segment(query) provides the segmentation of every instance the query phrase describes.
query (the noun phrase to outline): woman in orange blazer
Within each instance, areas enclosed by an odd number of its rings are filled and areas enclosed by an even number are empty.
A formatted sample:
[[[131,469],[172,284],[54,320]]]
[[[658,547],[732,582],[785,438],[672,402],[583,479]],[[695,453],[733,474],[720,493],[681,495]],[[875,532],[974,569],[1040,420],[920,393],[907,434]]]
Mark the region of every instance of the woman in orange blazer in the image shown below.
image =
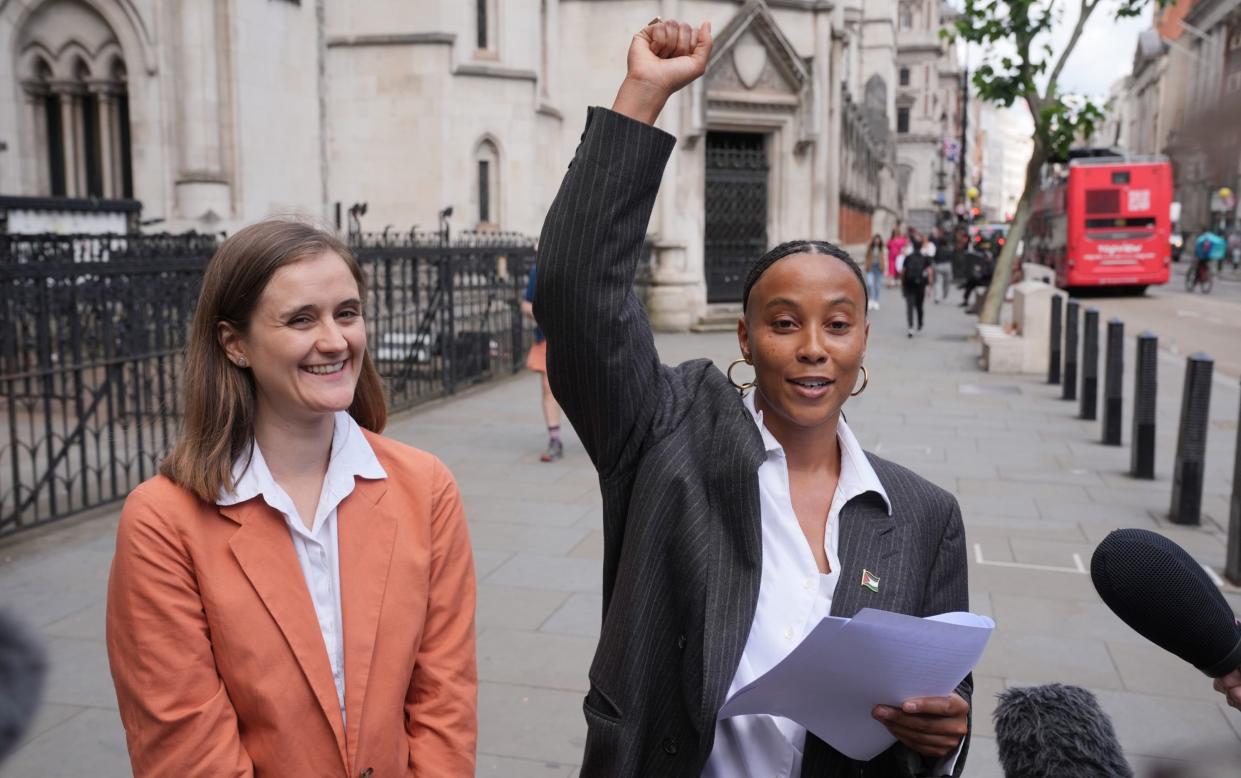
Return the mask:
[[[270,220],[247,227],[225,242],[207,267],[187,350],[184,430],[158,475],[134,489],[123,508],[108,592],[107,637],[109,659],[135,776],[341,776],[348,778],[473,776],[476,738],[475,590],[472,558],[459,494],[451,474],[435,457],[380,436],[387,412],[378,374],[366,350],[363,275],[346,246],[331,235],[299,222]]]

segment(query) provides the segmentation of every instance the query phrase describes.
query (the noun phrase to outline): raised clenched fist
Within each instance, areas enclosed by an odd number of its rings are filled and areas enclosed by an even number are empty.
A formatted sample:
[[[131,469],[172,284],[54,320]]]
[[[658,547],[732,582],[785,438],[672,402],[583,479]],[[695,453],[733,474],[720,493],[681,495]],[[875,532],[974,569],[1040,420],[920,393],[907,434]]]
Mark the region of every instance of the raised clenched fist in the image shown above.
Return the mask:
[[[668,97],[700,76],[705,72],[712,45],[710,23],[705,21],[697,30],[688,24],[674,21],[656,20],[635,34],[630,44],[627,60],[627,74],[612,109],[648,123],[653,123]]]

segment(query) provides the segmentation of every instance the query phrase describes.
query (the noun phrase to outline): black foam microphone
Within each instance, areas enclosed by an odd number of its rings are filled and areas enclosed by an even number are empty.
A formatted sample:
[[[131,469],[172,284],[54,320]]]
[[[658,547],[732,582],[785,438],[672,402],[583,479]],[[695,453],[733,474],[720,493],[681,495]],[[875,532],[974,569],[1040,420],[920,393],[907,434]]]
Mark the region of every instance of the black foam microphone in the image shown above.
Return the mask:
[[[1132,778],[1133,773],[1117,740],[1112,723],[1089,691],[1075,686],[1052,684],[1046,686],[1009,688],[999,694],[993,717],[998,755],[1006,778]]]
[[[1220,677],[1241,666],[1241,628],[1227,602],[1201,566],[1182,548],[1162,535],[1143,529],[1122,529],[1111,532],[1096,548],[1091,561],[1091,579],[1100,596],[1110,609],[1127,624],[1149,640],[1190,663],[1210,677]]]
[[[31,633],[10,616],[0,610],[0,762],[4,759],[16,745],[33,720],[39,704],[46,670],[46,662],[43,651]]]

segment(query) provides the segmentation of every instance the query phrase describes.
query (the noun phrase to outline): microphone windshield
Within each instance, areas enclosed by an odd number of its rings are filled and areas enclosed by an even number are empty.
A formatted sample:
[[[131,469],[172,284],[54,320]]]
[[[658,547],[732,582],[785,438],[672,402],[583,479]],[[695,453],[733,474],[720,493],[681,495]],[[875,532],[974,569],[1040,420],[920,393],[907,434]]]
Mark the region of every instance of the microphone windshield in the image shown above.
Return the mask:
[[[1138,633],[1212,677],[1221,677],[1241,665],[1241,631],[1227,602],[1201,566],[1181,547],[1158,533],[1140,529],[1122,529],[1111,532],[1097,547],[1091,559],[1091,579],[1101,598],[1113,612]]]
[[[997,750],[1006,778],[1132,778],[1133,772],[1125,758],[1111,722],[1092,693],[1079,687],[1052,684],[1042,686],[1009,688],[999,694],[993,717]]]

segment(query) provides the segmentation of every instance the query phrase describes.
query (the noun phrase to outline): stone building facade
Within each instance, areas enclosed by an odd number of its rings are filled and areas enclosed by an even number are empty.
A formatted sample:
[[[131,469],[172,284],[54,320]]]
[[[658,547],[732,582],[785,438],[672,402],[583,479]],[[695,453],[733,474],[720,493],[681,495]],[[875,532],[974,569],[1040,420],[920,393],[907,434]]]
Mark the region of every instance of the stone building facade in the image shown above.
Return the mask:
[[[668,103],[659,125],[679,138],[650,227],[651,260],[645,274],[649,312],[657,327],[682,330],[702,320],[716,306],[735,307],[745,264],[776,242],[805,236],[859,244],[872,231],[889,231],[903,216],[896,127],[897,0],[480,0],[472,2],[385,0],[357,3],[340,0],[223,0],[0,0],[0,196],[136,198],[150,230],[228,230],[273,213],[299,212],[338,225],[353,204],[367,204],[360,225],[367,230],[499,229],[536,234],[583,126],[586,106],[609,103],[624,72],[626,47],[633,32],[653,16],[711,21],[717,41],[706,77]],[[923,162],[906,158],[906,177]]]
[[[1191,60],[1183,94],[1184,106],[1181,120],[1169,135],[1168,151],[1173,161],[1177,201],[1181,203],[1181,227],[1189,233],[1210,227],[1227,230],[1241,229],[1241,205],[1237,193],[1241,191],[1241,0],[1196,0],[1184,15],[1184,30],[1192,32],[1179,38],[1185,58]],[[1220,197],[1220,189],[1231,189],[1232,198]]]
[[[925,232],[954,212],[960,186],[955,154],[962,153],[958,141],[964,116],[961,95],[963,75],[955,48],[940,38],[939,31],[954,20],[956,12],[944,0],[899,0],[897,10],[897,87],[895,104],[898,166],[906,186],[906,213],[909,224]]]

